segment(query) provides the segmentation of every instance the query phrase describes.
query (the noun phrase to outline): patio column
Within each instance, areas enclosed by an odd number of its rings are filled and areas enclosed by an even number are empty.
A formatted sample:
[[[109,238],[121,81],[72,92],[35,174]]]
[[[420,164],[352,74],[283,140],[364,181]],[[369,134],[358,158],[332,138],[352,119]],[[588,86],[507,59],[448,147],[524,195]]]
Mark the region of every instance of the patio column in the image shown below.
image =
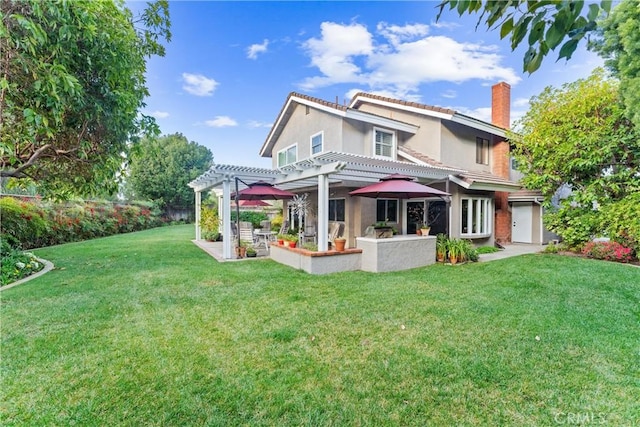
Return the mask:
[[[195,238],[197,241],[201,240],[201,229],[200,225],[201,217],[201,192],[199,191],[195,191]]]
[[[231,180],[229,177],[225,177],[223,184],[223,195],[222,199],[223,219],[223,259],[232,259],[232,239],[233,241],[231,230],[231,216],[230,212],[231,208],[230,204],[231,198]]]
[[[328,216],[329,194],[328,175],[322,174],[318,176],[318,251],[324,251],[328,250]]]

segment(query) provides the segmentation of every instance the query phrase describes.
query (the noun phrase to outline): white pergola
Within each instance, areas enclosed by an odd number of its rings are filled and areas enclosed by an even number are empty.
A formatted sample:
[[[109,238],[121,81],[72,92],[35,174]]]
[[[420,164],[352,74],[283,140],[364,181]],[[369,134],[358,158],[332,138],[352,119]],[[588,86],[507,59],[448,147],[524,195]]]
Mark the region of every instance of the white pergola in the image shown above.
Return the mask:
[[[224,259],[233,258],[232,247],[232,240],[227,237],[231,235],[231,203],[232,184],[238,182],[240,191],[247,186],[243,183],[249,184],[261,180],[285,190],[293,191],[317,187],[318,196],[317,226],[318,230],[318,251],[328,250],[328,226],[329,184],[340,183],[352,187],[360,187],[379,181],[382,177],[395,173],[400,173],[414,177],[425,183],[446,179],[453,174],[458,174],[465,171],[456,169],[423,164],[412,163],[330,151],[285,166],[279,169],[258,168],[232,165],[215,165],[199,177],[188,184],[195,192],[196,240],[201,240],[200,220],[201,200],[201,193],[216,188],[222,188],[223,251]]]

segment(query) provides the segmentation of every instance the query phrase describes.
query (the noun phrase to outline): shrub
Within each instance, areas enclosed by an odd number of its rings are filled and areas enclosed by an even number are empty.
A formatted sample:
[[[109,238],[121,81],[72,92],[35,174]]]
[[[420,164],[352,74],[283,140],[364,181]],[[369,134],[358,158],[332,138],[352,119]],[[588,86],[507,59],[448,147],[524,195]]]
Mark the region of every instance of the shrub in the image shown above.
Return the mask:
[[[586,244],[582,250],[582,254],[591,258],[612,261],[627,263],[632,261],[633,259],[632,249],[626,247],[615,241],[601,242],[595,242],[591,241]]]
[[[203,207],[201,210],[201,214],[200,225],[202,228],[203,233],[203,237],[207,240],[212,241],[216,241],[219,236],[219,220],[216,209],[208,207]]]
[[[109,202],[90,202],[78,201],[61,204],[55,204],[38,200],[23,200],[10,197],[0,198],[0,208],[2,212],[2,221],[0,225],[0,236],[15,248],[27,249],[90,239],[114,234],[141,230],[162,225],[162,219],[155,214],[149,206],[142,204],[113,204]]]
[[[499,249],[494,246],[483,246],[476,248],[476,250],[478,253],[479,254],[487,254],[494,253],[499,251]]]
[[[44,268],[44,265],[31,253],[13,249],[5,239],[1,239],[0,244],[0,256],[1,260],[0,269],[0,286],[3,286],[28,276]]]
[[[543,253],[551,254],[555,254],[558,253],[559,250],[558,245],[552,242],[550,242],[545,248],[543,251]]]

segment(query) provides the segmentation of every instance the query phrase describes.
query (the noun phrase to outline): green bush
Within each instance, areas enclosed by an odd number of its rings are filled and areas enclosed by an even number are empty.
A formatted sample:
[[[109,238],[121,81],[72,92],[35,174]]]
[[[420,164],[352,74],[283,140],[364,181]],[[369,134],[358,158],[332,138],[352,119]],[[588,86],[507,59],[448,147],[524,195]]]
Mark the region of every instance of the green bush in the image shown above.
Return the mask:
[[[5,239],[0,239],[0,257],[1,261],[0,268],[0,286],[3,286],[28,276],[44,268],[44,265],[31,253],[14,249]]]
[[[162,225],[164,221],[151,208],[148,204],[115,204],[108,202],[89,202],[79,201],[56,204],[39,200],[27,200],[5,197],[0,199],[2,218],[0,226],[0,236],[14,248],[27,249],[84,240],[126,232],[137,231]]]
[[[613,204],[608,205],[601,207],[602,215],[602,228],[608,237],[624,246],[632,249],[637,256],[640,255],[640,192],[636,192]]]
[[[268,215],[262,212],[250,211],[240,211],[240,221],[251,222],[254,228],[260,228],[261,221],[268,220]],[[236,221],[236,212],[232,210],[231,215],[231,221]]]

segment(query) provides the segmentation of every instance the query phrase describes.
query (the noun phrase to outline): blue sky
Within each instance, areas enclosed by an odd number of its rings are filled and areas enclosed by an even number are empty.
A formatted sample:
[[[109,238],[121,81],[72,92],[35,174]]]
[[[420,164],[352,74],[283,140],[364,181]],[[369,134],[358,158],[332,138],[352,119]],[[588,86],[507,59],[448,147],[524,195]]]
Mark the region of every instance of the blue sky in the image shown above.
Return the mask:
[[[490,86],[500,81],[506,81],[512,85],[512,120],[520,116],[528,109],[528,100],[549,85],[557,86],[586,76],[603,62],[581,45],[570,61],[555,62],[556,55],[552,53],[539,70],[531,76],[522,73],[522,50],[511,52],[508,40],[500,41],[497,31],[475,30],[476,16],[460,18],[455,11],[447,11],[436,24],[437,2],[427,1],[399,2],[263,2],[171,1],[170,6],[173,40],[166,45],[166,56],[153,58],[148,61],[147,82],[150,92],[144,112],[155,117],[163,134],[178,132],[211,150],[216,163],[271,167],[270,159],[260,158],[258,152],[289,93],[294,91],[331,101],[347,102],[354,93],[362,91],[449,108],[486,120],[490,118]],[[145,3],[128,3],[133,10],[143,8]]]

